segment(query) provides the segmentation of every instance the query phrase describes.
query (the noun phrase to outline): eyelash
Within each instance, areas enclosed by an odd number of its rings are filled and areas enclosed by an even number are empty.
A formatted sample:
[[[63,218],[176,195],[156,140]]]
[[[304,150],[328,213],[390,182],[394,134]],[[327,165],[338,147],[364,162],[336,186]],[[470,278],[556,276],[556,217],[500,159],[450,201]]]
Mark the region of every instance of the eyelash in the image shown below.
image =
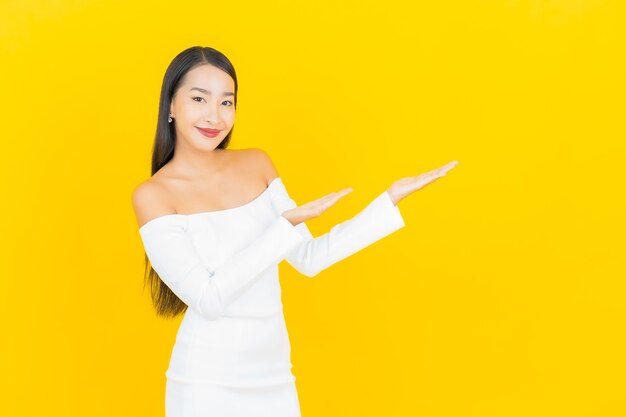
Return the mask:
[[[201,97],[194,97],[191,99],[197,102],[199,101],[194,100],[197,98],[204,99]],[[230,106],[234,105],[233,104],[232,101],[228,100],[224,101],[227,102],[231,103]]]

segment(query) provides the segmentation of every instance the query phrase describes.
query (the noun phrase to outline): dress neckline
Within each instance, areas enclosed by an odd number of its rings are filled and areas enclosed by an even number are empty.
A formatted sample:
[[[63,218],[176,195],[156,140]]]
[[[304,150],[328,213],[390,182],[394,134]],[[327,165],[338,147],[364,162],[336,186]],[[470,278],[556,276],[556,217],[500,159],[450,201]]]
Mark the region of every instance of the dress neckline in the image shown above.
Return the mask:
[[[253,204],[261,199],[264,195],[268,193],[269,189],[276,183],[282,180],[280,176],[272,179],[265,189],[261,193],[251,200],[241,205],[223,209],[206,211],[202,211],[194,213],[189,213],[185,214],[175,213],[167,214],[156,217],[148,221],[142,225],[139,229],[140,232],[148,225],[167,218],[176,217],[189,217],[206,215],[211,214],[217,214],[234,211],[240,209],[244,208]]]

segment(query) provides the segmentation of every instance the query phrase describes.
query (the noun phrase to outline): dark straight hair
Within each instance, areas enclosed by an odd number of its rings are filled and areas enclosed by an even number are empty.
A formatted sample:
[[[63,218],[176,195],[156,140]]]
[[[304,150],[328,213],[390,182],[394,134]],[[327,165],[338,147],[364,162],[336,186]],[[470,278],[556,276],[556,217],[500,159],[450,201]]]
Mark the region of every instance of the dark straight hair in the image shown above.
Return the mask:
[[[176,140],[175,119],[168,123],[170,107],[172,100],[184,77],[189,71],[201,65],[211,65],[223,70],[231,76],[234,81],[234,105],[236,110],[238,85],[235,69],[229,59],[222,53],[212,47],[193,46],[183,51],[176,56],[169,65],[165,73],[161,89],[156,133],[152,153],[151,175],[153,175],[173,157]],[[186,311],[187,305],[174,294],[171,290],[160,278],[149,262],[148,254],[145,254],[145,271],[144,290],[146,285],[150,287],[152,302],[158,316],[173,318]],[[230,131],[216,148],[227,149],[234,128],[234,124]]]

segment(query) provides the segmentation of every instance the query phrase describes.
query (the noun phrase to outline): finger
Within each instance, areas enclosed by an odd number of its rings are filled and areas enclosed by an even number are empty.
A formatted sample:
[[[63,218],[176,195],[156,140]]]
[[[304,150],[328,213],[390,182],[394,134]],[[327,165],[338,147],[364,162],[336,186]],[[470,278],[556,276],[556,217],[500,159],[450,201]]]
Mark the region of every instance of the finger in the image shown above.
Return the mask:
[[[317,202],[320,201],[324,201],[336,198],[340,198],[348,194],[354,190],[351,188],[347,188],[340,191],[331,193],[316,200],[313,201]]]
[[[450,170],[455,167],[458,163],[458,161],[453,161],[439,168],[442,170],[446,171],[446,172]]]
[[[448,171],[454,167],[455,166],[449,166],[449,164],[442,167],[436,169],[430,172],[429,174],[431,174],[435,176],[440,176],[445,175]]]
[[[325,198],[321,200],[318,204],[320,204],[327,208],[337,203],[337,201],[343,196],[337,195],[333,195],[335,196],[328,196],[328,198]]]
[[[433,171],[433,172],[438,173],[444,173],[448,171],[448,170],[452,168],[447,165],[440,167]]]
[[[426,176],[429,179],[433,179],[443,175],[445,175],[445,171],[442,171],[441,169],[437,169],[426,173],[425,177]]]
[[[427,184],[432,182],[441,177],[445,176],[445,172],[443,172],[431,171],[431,172],[427,174],[423,180],[422,184]]]
[[[338,200],[344,196],[352,191],[352,189],[344,189],[344,190],[337,192],[332,193],[317,200],[313,202],[315,206],[321,206],[324,211],[335,204]]]

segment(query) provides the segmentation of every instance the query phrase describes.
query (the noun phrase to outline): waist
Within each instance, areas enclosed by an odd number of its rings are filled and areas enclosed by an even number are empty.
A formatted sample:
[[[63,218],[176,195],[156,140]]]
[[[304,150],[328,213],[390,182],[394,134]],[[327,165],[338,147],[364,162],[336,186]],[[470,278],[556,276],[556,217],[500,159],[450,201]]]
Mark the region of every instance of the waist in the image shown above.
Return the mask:
[[[179,329],[166,375],[173,380],[193,382],[219,383],[225,385],[269,385],[292,380],[290,356],[291,348],[282,309],[273,315],[262,318],[221,317],[216,320],[189,320],[186,326]]]
[[[186,384],[209,384],[230,387],[246,387],[269,386],[285,384],[294,382],[297,378],[290,372],[286,372],[272,376],[267,375],[260,379],[243,379],[241,378],[237,380],[211,379],[204,378],[202,379],[195,379],[182,377],[171,369],[168,369],[165,374],[167,379],[176,382]]]

